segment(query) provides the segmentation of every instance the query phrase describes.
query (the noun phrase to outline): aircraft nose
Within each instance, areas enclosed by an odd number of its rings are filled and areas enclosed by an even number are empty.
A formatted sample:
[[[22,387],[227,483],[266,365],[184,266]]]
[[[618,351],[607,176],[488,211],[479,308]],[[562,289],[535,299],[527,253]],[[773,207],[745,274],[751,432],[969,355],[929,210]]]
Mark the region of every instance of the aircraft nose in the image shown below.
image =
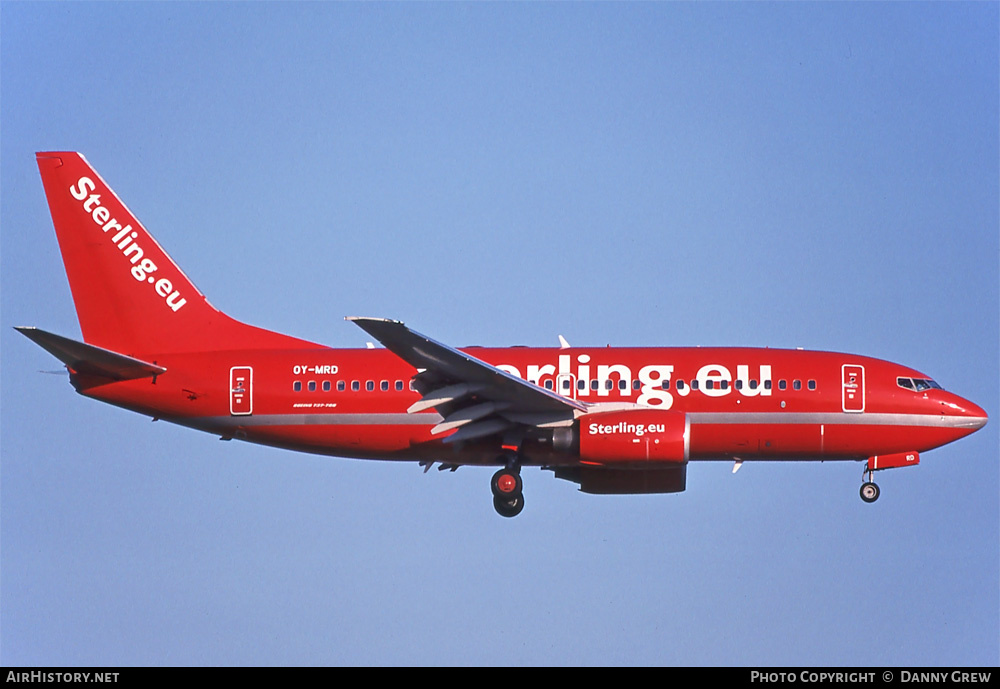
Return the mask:
[[[984,409],[977,405],[963,398],[956,396],[956,401],[948,406],[953,407],[953,414],[957,416],[963,417],[967,422],[962,424],[973,430],[981,429],[988,421],[988,415]]]

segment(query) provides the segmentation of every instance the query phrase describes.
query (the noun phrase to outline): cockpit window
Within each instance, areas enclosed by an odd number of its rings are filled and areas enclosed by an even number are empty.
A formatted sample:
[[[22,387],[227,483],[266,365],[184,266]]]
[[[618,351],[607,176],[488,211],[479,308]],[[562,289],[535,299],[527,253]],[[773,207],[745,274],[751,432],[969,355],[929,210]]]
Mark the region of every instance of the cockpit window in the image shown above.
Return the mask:
[[[930,389],[942,389],[941,386],[931,379],[920,379],[904,377],[897,377],[897,385],[903,388],[916,391],[924,391]]]

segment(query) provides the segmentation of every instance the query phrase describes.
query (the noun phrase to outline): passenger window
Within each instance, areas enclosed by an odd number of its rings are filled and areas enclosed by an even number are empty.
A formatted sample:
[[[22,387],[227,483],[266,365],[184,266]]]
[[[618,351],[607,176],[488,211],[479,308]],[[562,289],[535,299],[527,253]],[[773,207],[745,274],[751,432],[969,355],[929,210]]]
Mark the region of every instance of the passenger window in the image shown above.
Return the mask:
[[[311,393],[312,392],[316,391],[316,382],[314,381],[309,381],[308,384],[308,389]]]
[[[816,388],[816,381],[814,380],[809,380],[808,382],[808,386],[809,390],[815,390]]]
[[[298,392],[302,391],[302,385],[301,381],[294,381],[293,384],[293,391]]]
[[[714,389],[714,381],[711,380],[707,380],[705,384],[705,388],[708,390]]]
[[[595,379],[590,382],[591,390],[596,391],[599,389],[599,382],[597,379]]]
[[[383,391],[388,391],[389,389],[389,383],[387,380],[383,380],[380,384],[380,389]]]
[[[374,389],[374,381],[370,380],[366,381],[366,390],[369,391],[373,391]]]
[[[782,379],[780,379],[778,385],[779,390],[785,390],[787,386],[786,384],[786,380]]]
[[[395,390],[398,391],[402,391],[404,386],[403,385],[403,381],[401,380],[396,380],[395,383]]]
[[[346,386],[345,385],[345,381],[341,380],[337,380],[337,390],[340,391],[344,391]]]
[[[553,383],[551,379],[549,379],[545,381],[544,385],[545,389],[550,390],[554,389],[553,388]]]
[[[561,386],[564,391],[569,391],[571,386],[571,382],[569,378],[564,378],[562,381],[562,386]]]
[[[758,381],[755,379],[751,379],[749,382],[749,388],[752,390],[756,390],[758,386]]]
[[[772,388],[772,381],[769,379],[764,381],[764,389],[769,390],[773,389]]]
[[[586,381],[582,379],[579,379],[577,385],[578,390],[582,390],[581,391],[586,389]]]
[[[796,390],[800,390],[801,388],[801,381],[797,379],[793,381],[793,389]]]
[[[720,385],[720,389],[725,390],[727,390],[729,385],[729,381],[725,380],[721,380],[722,381],[719,381]]]
[[[620,380],[619,381],[619,389],[623,391],[628,389],[628,381],[623,379],[622,379]]]
[[[664,390],[669,390],[670,388],[670,380],[668,379],[664,379],[661,384],[661,388]]]
[[[690,388],[693,390],[698,390],[699,388],[699,382],[697,379],[693,379],[690,383]]]
[[[322,388],[324,392],[328,392],[330,391],[332,386],[331,381],[327,380],[328,381],[323,381]]]
[[[743,388],[743,380],[741,379],[737,379],[734,384],[735,388],[738,390],[742,390]]]
[[[679,391],[684,389],[685,385],[684,380],[682,379],[678,379],[676,383],[676,389]]]
[[[360,389],[360,382],[356,380],[355,380],[351,382],[351,387],[352,391],[359,391]]]
[[[614,386],[612,380],[608,379],[605,382],[605,386],[606,390],[612,390]]]

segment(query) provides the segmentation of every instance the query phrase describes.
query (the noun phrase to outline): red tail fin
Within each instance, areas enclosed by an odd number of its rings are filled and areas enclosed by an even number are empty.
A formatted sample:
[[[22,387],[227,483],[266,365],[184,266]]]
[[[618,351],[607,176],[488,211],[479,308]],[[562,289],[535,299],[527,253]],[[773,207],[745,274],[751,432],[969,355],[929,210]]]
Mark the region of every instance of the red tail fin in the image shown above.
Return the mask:
[[[228,349],[317,347],[310,343],[237,322],[213,307],[80,154],[72,152],[37,153],[36,156],[85,342],[121,353],[200,351]]]

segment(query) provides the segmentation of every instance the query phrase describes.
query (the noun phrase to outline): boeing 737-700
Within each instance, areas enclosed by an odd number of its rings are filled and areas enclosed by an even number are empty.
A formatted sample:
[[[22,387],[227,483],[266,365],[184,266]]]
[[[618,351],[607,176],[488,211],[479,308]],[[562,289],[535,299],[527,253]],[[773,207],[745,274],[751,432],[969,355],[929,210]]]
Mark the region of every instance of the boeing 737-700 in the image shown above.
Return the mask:
[[[521,467],[541,466],[595,494],[673,493],[685,490],[688,464],[703,461],[806,461],[845,460],[865,463],[861,498],[870,503],[879,497],[874,471],[918,464],[920,454],[973,433],[988,421],[983,408],[939,386],[930,376],[902,365],[864,356],[816,351],[748,348],[598,348],[569,346],[562,337],[560,348],[453,348],[414,331],[401,322],[379,318],[349,318],[385,348],[336,349],[238,322],[214,308],[78,152],[47,152],[36,156],[82,332],[83,342],[31,327],[17,329],[66,364],[71,384],[80,394],[143,414],[232,439],[333,456],[417,462],[452,470],[465,465],[499,467],[491,481],[495,511],[511,518],[524,508]]]

